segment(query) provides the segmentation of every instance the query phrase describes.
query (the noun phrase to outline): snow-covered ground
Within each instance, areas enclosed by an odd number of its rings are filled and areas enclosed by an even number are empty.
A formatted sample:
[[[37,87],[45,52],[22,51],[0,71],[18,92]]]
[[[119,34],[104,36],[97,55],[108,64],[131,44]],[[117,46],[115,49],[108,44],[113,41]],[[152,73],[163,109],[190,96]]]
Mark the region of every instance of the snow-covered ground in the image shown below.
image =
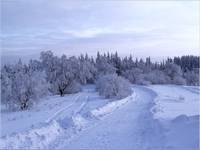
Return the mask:
[[[199,110],[200,91],[199,87],[181,86],[168,85],[166,86],[161,85],[157,85],[155,86],[150,86],[149,88],[156,92],[157,96],[154,100],[155,104],[151,109],[155,119],[159,119],[160,122],[162,126],[165,130],[165,144],[168,149],[198,149],[199,147]]]
[[[180,115],[184,114],[188,116],[192,116],[200,114],[199,113],[199,98],[200,91],[198,87],[189,87],[169,85],[165,86],[161,85],[155,85],[157,86],[151,85],[153,86],[149,86],[149,88],[156,92],[158,96],[154,100],[156,104],[152,109],[155,118],[164,119],[172,119]]]
[[[95,92],[93,84],[84,87],[82,92],[61,97],[57,96],[50,96],[43,99],[30,110],[19,112],[8,112],[3,109],[1,111],[1,124],[0,149],[17,149],[21,148],[30,149],[36,148],[47,149],[157,149],[199,149],[199,133],[198,129],[199,125],[199,97],[200,91],[198,87],[166,85],[138,86],[134,85],[132,95],[124,99],[116,101],[102,98]]]

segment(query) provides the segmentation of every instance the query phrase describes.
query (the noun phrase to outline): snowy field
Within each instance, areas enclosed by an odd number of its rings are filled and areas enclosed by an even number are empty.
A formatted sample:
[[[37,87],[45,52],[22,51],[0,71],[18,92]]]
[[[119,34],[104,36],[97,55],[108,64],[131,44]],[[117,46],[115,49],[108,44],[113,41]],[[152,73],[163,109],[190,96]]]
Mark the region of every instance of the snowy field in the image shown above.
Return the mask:
[[[7,112],[1,104],[1,124],[0,149],[56,149],[171,149],[175,150],[184,149],[199,150],[199,97],[200,91],[199,87],[180,86],[170,85],[162,85],[140,86],[133,85],[133,94],[126,98],[117,101],[100,97],[93,85],[83,87],[83,91],[76,94],[67,95],[63,97],[57,96],[50,96],[43,99],[30,110],[18,112]]]

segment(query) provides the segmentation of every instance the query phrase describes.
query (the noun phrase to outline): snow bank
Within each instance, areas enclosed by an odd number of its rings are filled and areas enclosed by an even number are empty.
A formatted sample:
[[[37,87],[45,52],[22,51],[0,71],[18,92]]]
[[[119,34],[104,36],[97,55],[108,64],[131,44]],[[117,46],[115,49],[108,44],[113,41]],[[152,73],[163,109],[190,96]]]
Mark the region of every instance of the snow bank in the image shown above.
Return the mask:
[[[35,125],[34,126],[38,124],[52,122],[50,121],[55,120],[56,117],[52,118],[57,112],[60,112],[58,115],[57,113],[58,117],[61,113],[65,113],[59,111],[62,109],[70,106],[75,101],[78,96],[78,94],[74,94],[68,96],[62,97],[55,95],[57,96],[50,96],[43,98],[37,102],[39,103],[29,110],[23,111],[9,112],[11,111],[2,111],[1,114],[1,123],[0,127],[2,128],[0,137],[8,135],[10,135],[13,133],[19,133],[31,130],[33,125]]]
[[[20,148],[26,149],[30,149],[28,148],[34,149],[47,148],[48,144],[54,140],[62,131],[62,129],[59,124],[55,121],[52,122],[47,124],[41,124],[39,128],[32,129],[26,132],[13,134],[8,136],[5,136],[0,139],[0,149],[22,149]]]
[[[112,112],[121,106],[127,103],[127,102],[135,100],[136,95],[134,91],[132,95],[120,100],[113,101],[109,103],[102,107],[95,109],[91,111],[92,116],[97,117],[97,118],[100,117],[104,116],[104,115],[112,113]]]
[[[199,116],[191,116],[189,117],[185,115],[180,115],[171,121],[165,122],[164,126],[165,126],[166,131],[167,131],[165,135],[166,143],[166,147],[170,148],[168,149],[174,150],[179,149],[198,150],[199,146]]]
[[[179,102],[175,103],[165,102],[156,102],[156,104],[152,109],[152,110],[154,113],[154,118],[167,119],[172,119],[180,115],[185,114],[189,116],[191,116],[199,114],[199,110],[198,109],[199,103],[194,101],[189,103],[185,102]]]
[[[56,121],[54,120],[48,123],[39,124],[37,128],[34,128],[26,132],[12,134],[4,137],[0,138],[0,149],[45,149],[50,147],[48,146],[61,135],[64,133],[68,133],[66,137],[70,137],[75,133],[82,130],[87,124],[87,120],[83,118],[80,114],[76,114],[78,115],[73,116],[70,118],[65,118],[61,120]]]
[[[153,114],[154,112],[154,118],[159,119],[173,119],[180,115],[186,114],[184,115],[190,116],[199,115],[199,95],[196,91],[194,92],[192,86],[190,89],[188,86],[186,90],[186,88],[182,86],[168,85],[164,86],[156,85],[155,86],[151,86],[149,87],[157,93],[157,96],[154,101],[155,103],[155,105],[152,109]]]
[[[167,85],[163,86],[159,85],[153,85],[148,87],[152,89],[152,90],[156,92],[157,96],[154,100],[155,104],[150,111],[154,114],[154,119],[160,120],[158,121],[161,122],[164,129],[164,134],[165,144],[163,147],[167,149],[174,150],[181,149],[194,150],[198,150],[199,148],[199,87],[191,87],[187,86],[187,87],[183,86]]]

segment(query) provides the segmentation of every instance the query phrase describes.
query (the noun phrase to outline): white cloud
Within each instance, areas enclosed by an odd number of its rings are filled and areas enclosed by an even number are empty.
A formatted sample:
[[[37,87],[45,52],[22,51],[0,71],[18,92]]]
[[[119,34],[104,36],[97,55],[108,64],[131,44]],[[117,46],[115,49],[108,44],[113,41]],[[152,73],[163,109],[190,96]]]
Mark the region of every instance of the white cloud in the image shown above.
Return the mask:
[[[47,49],[53,49],[58,52],[64,51],[68,54],[73,53],[75,49],[77,54],[88,51],[92,54],[98,50],[104,49],[105,51],[112,50],[118,50],[119,52],[129,54],[131,50],[135,50],[136,54],[145,56],[147,52],[151,55],[169,55],[188,54],[188,48],[191,54],[196,54],[199,49],[199,17],[200,1],[190,1],[186,2],[176,1],[175,2],[169,1],[97,1],[67,1],[63,0],[53,1],[44,0],[32,1],[21,0],[17,2],[15,1],[6,1],[2,1],[2,29],[3,29],[1,37],[3,45],[3,53],[10,55],[16,53],[20,55],[19,53],[28,54],[35,49],[35,53],[39,53],[39,51]]]

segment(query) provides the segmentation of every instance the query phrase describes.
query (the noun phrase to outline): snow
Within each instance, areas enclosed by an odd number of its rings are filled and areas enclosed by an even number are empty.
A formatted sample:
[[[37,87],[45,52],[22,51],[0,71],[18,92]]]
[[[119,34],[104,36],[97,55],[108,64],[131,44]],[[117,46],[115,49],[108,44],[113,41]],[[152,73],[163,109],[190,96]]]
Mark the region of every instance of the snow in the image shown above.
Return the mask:
[[[134,91],[133,94],[130,96],[129,96],[126,98],[120,100],[116,100],[112,102],[111,102],[104,106],[93,110],[91,112],[92,115],[96,117],[101,117],[108,114],[112,112],[123,105],[130,101],[135,100],[136,95]]]
[[[15,148],[20,149],[27,149],[31,147],[32,149],[47,148],[49,143],[53,141],[62,131],[62,129],[56,121],[53,121],[53,122],[46,124],[40,124],[40,127],[36,128],[32,128],[31,130],[26,131],[19,134],[17,133],[10,136],[6,136],[2,138],[1,137],[0,144],[1,148],[11,149]]]
[[[199,146],[199,116],[191,116],[189,117],[185,115],[180,115],[173,120],[169,122],[165,126],[165,127],[168,131],[166,134],[166,142],[169,148],[170,147],[172,149],[178,149],[176,148],[183,149],[197,149]]]
[[[200,91],[198,88],[190,87],[192,88],[187,87],[171,85],[164,85],[166,86],[160,85],[153,85],[149,87],[149,88],[156,92],[158,96],[155,99],[155,105],[152,109],[155,118],[166,119],[172,119],[180,115],[184,114],[188,116],[192,116],[200,114],[199,113],[199,97],[197,93],[198,92]]]
[[[95,85],[86,85],[80,93],[67,95],[63,97],[57,96],[50,96],[42,99],[30,110],[18,112],[7,112],[1,105],[1,126],[0,149],[171,149],[190,149],[194,150],[199,148],[199,110],[199,87],[164,85],[157,85],[143,86],[133,85],[133,95],[120,100],[102,98],[95,90]]]
[[[157,126],[157,122],[149,122],[149,118],[152,118],[150,111],[145,108],[149,108],[152,106],[149,103],[155,95],[150,93],[150,90],[141,88],[134,88],[134,92],[138,93],[137,97],[137,101],[135,100],[129,100],[129,102],[121,108],[117,109],[111,114],[104,116],[102,120],[97,124],[96,124],[88,130],[85,130],[78,136],[73,137],[71,140],[64,142],[56,148],[61,149],[97,149],[95,148],[102,149],[141,149],[147,147],[152,147],[150,146],[158,147],[162,143],[158,143],[157,140],[160,139],[160,132],[156,132],[152,131],[150,132],[146,132],[147,136],[153,136],[151,141],[144,139],[143,134],[145,134],[145,130],[152,126],[152,127]],[[105,106],[101,108],[110,108]],[[102,110],[108,110],[104,109]],[[106,111],[101,111],[104,112]]]
[[[152,108],[151,110],[154,116],[154,118],[159,119],[162,125],[165,130],[165,143],[167,148],[170,149],[198,149],[199,147],[199,97],[200,90],[199,87],[182,86],[168,85],[163,86],[161,85],[153,85],[149,87],[149,88],[156,92],[157,96],[154,100],[155,104]]]
[[[1,121],[2,121],[1,125],[3,129],[1,134],[3,134],[0,136],[8,135],[13,133],[16,132],[16,133],[21,132],[25,130],[30,130],[32,126],[36,126],[37,124],[44,123],[44,119],[47,123],[58,110],[59,112],[61,108],[62,109],[61,105],[65,107],[66,107],[72,104],[74,99],[79,95],[75,94],[75,95],[71,95],[67,97],[53,96],[46,97],[45,99],[41,99],[41,103],[40,103],[33,108],[33,109],[25,111],[11,112],[6,112],[6,110],[1,110]]]
[[[90,86],[85,88],[82,92],[76,94],[72,94],[64,97],[56,96],[51,96],[41,99],[40,103],[30,110],[18,112],[8,112],[5,110],[1,110],[1,121],[2,119],[1,128],[2,130],[0,138],[0,148],[48,148],[46,147],[61,134],[57,131],[65,130],[68,132],[67,136],[71,136],[76,130],[80,130],[87,122],[80,114],[86,116],[91,113],[87,110],[95,109],[104,105],[110,101],[107,99],[103,99],[97,94],[99,93],[94,92],[94,86]],[[37,134],[43,138],[38,141]],[[51,135],[48,133],[50,130]],[[41,144],[36,144],[39,142]],[[86,109],[82,108],[86,107]],[[0,107],[3,108],[4,106]],[[20,138],[20,140],[17,139]]]

